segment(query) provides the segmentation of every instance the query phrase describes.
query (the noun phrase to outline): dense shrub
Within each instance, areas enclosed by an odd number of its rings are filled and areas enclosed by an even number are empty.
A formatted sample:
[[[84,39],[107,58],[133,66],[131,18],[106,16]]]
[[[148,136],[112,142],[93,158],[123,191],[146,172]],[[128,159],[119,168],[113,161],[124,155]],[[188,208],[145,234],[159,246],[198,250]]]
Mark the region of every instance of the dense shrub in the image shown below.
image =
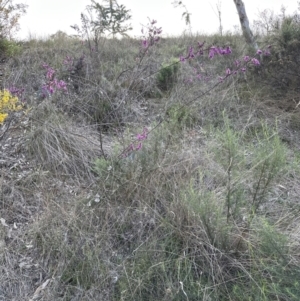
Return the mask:
[[[171,89],[176,83],[179,69],[178,59],[173,58],[168,64],[163,64],[157,75],[157,84],[159,88],[163,91],[167,91]]]
[[[299,93],[300,60],[300,15],[296,13],[294,15],[288,16],[283,15],[277,16],[272,15],[266,22],[270,22],[267,27],[269,34],[264,36],[261,42],[265,45],[270,45],[272,54],[269,58],[265,58],[262,67],[259,71],[260,76],[258,78],[259,81],[269,88],[269,92],[274,96],[279,97],[283,97],[287,95],[291,96]]]

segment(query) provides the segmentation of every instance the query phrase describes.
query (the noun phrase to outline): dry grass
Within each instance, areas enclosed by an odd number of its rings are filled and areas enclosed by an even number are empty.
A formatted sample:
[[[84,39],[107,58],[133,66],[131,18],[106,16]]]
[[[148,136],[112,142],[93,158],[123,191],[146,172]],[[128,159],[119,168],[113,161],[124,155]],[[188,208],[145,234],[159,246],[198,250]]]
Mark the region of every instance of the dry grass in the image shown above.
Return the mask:
[[[98,133],[86,124],[77,125],[73,122],[68,120],[63,114],[55,109],[49,100],[45,100],[31,113],[32,125],[32,131],[28,134],[27,147],[29,153],[43,169],[51,171],[55,176],[71,177],[79,181],[84,178],[85,180],[93,178],[90,167],[94,159],[100,155],[100,145],[98,141]]]
[[[201,68],[209,75],[221,72],[246,50],[238,35],[221,37],[187,37],[167,39],[145,57],[141,65],[136,65],[136,58],[140,55],[137,40],[104,40],[99,53],[89,54],[81,44],[72,39],[28,42],[22,54],[8,62],[6,83],[25,87],[30,112],[14,116],[1,140],[0,227],[0,300],[151,300],[298,300],[300,292],[299,283],[299,255],[298,198],[300,186],[298,136],[295,127],[291,127],[291,113],[269,105],[267,91],[252,84],[251,76],[232,79],[206,93],[219,80],[185,82],[194,74],[194,68]],[[172,90],[160,91],[155,74],[151,75],[160,65],[183,53],[189,44],[205,39],[210,44],[232,44],[235,56],[216,60],[213,64],[206,59],[181,64]],[[48,63],[57,70],[57,78],[68,81],[68,91],[43,100],[39,96],[40,86],[46,81],[42,63]],[[137,143],[134,138],[146,125],[150,132],[141,149],[124,157],[120,156],[130,143]],[[74,57],[76,63],[84,51],[86,56],[83,67],[75,72],[69,72],[62,63],[66,55]]]

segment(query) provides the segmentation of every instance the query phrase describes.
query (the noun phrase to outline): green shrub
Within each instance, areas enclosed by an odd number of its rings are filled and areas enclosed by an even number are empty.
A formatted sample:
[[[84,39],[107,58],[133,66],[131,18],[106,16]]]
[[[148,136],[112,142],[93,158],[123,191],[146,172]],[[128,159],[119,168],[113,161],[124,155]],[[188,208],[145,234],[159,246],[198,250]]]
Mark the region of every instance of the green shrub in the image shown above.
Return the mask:
[[[17,55],[21,52],[22,48],[18,43],[10,40],[4,39],[0,39],[0,51],[4,57],[6,56],[11,57]]]
[[[192,110],[190,106],[177,104],[175,104],[170,106],[167,110],[166,115],[172,127],[174,127],[182,129],[184,128],[193,126],[196,122],[196,117]]]
[[[279,16],[275,18],[269,26],[273,30],[262,39],[262,45],[271,45],[270,51],[271,55],[268,57],[264,57],[262,61],[262,67],[257,69],[255,83],[259,80],[260,86],[269,87],[268,91],[271,95],[279,98],[287,95],[298,95],[299,70],[300,64],[299,65],[300,55],[300,25],[299,21],[300,15],[298,14],[292,16]],[[291,105],[294,107],[293,102]],[[286,103],[284,106],[287,107]]]
[[[179,66],[178,59],[173,58],[169,63],[167,63],[163,64],[157,75],[157,86],[163,91],[168,91],[172,89],[176,83],[179,70]]]
[[[216,131],[217,144],[212,148],[215,155],[215,160],[223,167],[223,183],[220,184],[225,186],[226,194],[225,200],[226,204],[227,220],[232,219],[242,218],[241,213],[250,223],[259,210],[267,201],[267,194],[271,191],[273,186],[284,173],[286,169],[287,150],[285,146],[281,141],[276,129],[271,129],[262,123],[260,131],[255,133],[254,139],[247,143],[248,137],[245,137],[244,133],[236,131],[226,117],[224,117],[225,123],[224,128]]]

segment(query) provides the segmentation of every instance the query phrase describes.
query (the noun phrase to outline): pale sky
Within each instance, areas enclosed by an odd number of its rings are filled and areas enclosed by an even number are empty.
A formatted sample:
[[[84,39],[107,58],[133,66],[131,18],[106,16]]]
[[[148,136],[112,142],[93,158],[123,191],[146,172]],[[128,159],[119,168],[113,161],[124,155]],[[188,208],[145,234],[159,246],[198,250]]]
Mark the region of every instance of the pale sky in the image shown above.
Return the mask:
[[[69,25],[80,24],[80,15],[91,2],[91,0],[19,0],[15,3],[24,3],[28,5],[27,14],[20,19],[21,30],[18,34],[19,39],[26,39],[30,35],[38,37],[45,37],[60,30],[72,35],[76,32]],[[184,21],[181,17],[183,10],[172,5],[173,0],[119,0],[118,3],[125,5],[126,8],[131,10],[132,19],[131,24],[134,30],[130,32],[132,36],[140,36],[141,24],[147,24],[147,17],[157,20],[157,25],[161,26],[165,35],[179,35],[187,28]],[[234,25],[239,25],[239,21],[233,0],[182,0],[191,14],[191,23],[193,32],[208,33],[216,33],[219,27],[218,18],[216,14],[216,7],[217,3],[221,3],[221,8],[224,30],[234,31]],[[297,0],[244,0],[248,17],[251,22],[258,18],[258,12],[268,8],[278,14],[282,5],[284,5],[289,13],[296,11],[297,7]],[[102,4],[102,0],[96,1]]]

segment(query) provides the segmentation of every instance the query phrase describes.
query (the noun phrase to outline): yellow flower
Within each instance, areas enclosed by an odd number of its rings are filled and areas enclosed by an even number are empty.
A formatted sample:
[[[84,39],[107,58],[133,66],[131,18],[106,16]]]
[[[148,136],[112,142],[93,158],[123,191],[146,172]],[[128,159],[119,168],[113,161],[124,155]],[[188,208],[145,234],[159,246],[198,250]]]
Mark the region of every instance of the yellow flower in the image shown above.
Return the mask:
[[[0,124],[4,124],[3,123],[7,117],[9,111],[18,111],[22,109],[22,105],[17,102],[19,102],[18,97],[13,96],[10,92],[9,90],[0,90]]]
[[[9,115],[6,113],[0,113],[0,124],[4,124],[3,123],[7,117]]]

